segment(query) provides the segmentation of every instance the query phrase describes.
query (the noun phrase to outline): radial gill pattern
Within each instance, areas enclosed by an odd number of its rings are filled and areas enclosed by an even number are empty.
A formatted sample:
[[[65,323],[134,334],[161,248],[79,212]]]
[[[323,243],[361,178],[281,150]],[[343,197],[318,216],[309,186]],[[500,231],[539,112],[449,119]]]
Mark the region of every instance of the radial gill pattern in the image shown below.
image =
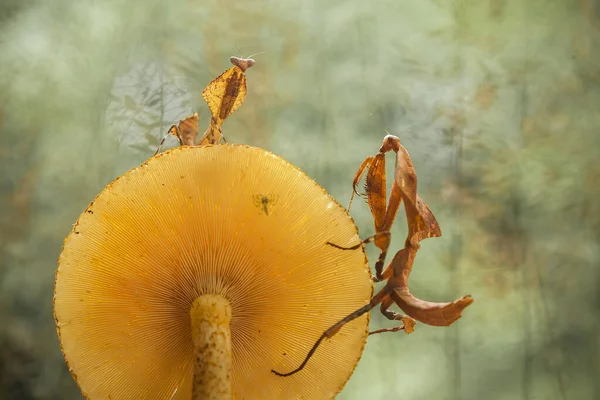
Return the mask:
[[[194,359],[189,314],[192,303],[202,293],[223,294],[232,306],[231,324],[234,390],[238,399],[329,399],[341,390],[359,360],[367,335],[368,315],[348,324],[333,338],[325,342],[302,372],[287,378],[276,377],[269,370],[287,371],[296,367],[322,332],[340,318],[368,302],[373,290],[363,250],[344,251],[325,244],[329,241],[345,247],[360,243],[356,227],[347,212],[310,178],[289,163],[264,150],[244,146],[222,145],[173,149],[124,174],[106,188],[82,214],[66,240],[57,271],[55,293],[55,317],[65,358],[84,395],[93,399],[190,399]]]

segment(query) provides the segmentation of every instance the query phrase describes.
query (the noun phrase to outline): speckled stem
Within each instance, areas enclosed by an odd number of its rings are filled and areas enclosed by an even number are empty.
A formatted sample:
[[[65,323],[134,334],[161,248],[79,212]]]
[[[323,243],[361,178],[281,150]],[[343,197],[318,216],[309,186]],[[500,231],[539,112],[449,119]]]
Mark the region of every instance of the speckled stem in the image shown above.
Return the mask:
[[[194,345],[195,364],[192,400],[228,400],[233,399],[231,376],[232,355],[231,350],[231,335],[230,331],[231,309],[229,301],[221,295],[205,294],[195,300],[190,310],[192,334]]]

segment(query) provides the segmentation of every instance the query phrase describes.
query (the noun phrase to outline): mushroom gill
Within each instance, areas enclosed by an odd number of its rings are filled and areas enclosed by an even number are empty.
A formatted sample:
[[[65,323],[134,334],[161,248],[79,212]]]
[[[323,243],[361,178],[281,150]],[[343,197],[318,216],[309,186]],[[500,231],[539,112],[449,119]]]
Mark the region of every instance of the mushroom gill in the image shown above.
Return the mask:
[[[371,276],[363,249],[342,252],[325,242],[348,246],[360,243],[356,226],[347,212],[317,184],[297,168],[265,150],[240,145],[213,145],[175,148],[124,174],[104,189],[80,217],[64,243],[55,282],[55,318],[63,352],[74,377],[86,397],[120,399],[190,399],[194,369],[194,348],[191,331],[190,311],[195,300],[204,294],[219,295],[229,300],[232,361],[231,372],[234,396],[241,399],[332,398],[341,390],[359,360],[368,332],[368,314],[354,321],[326,343],[302,372],[284,380],[270,373],[271,368],[285,370],[299,364],[309,347],[331,324],[369,301],[372,294]]]

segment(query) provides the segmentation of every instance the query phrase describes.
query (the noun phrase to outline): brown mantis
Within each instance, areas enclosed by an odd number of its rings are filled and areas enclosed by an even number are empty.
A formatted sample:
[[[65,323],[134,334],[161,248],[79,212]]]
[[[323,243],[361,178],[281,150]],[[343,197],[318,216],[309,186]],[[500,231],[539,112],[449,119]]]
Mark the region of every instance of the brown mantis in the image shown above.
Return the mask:
[[[254,65],[255,61],[251,58],[240,58],[233,56],[229,58],[233,66],[209,83],[202,93],[202,95],[208,105],[212,115],[210,123],[203,135],[198,142],[199,145],[219,143],[223,137],[221,131],[221,126],[225,119],[235,111],[243,102],[247,92],[245,71]],[[180,145],[192,146],[196,144],[199,117],[196,112],[193,115],[179,122],[179,125],[173,125],[160,143],[155,155],[159,153],[166,139],[170,135],[175,136],[178,140]]]
[[[366,197],[374,219],[376,234],[349,248],[342,247],[328,242],[327,244],[342,250],[355,250],[367,243],[374,242],[381,252],[376,264],[376,272],[375,281],[387,280],[386,285],[373,297],[369,303],[348,315],[323,332],[300,365],[292,371],[283,373],[272,370],[274,374],[284,377],[297,373],[303,369],[322,341],[335,335],[344,325],[366,313],[378,305],[382,314],[390,320],[402,320],[403,326],[381,329],[370,333],[392,332],[404,330],[408,333],[412,332],[415,320],[433,326],[448,326],[461,317],[461,311],[473,302],[473,298],[467,295],[453,302],[445,303],[430,302],[418,299],[411,294],[408,287],[408,279],[422,239],[441,236],[441,231],[437,221],[429,208],[417,193],[417,178],[412,161],[407,151],[400,143],[399,138],[387,134],[378,153],[364,161],[355,175],[353,183],[353,192],[349,208],[355,193],[360,195],[355,189],[366,169]],[[391,262],[383,269],[390,240],[390,230],[402,201],[403,201],[408,224],[408,232],[403,249],[397,252]],[[385,154],[393,150],[396,154],[395,174],[389,199],[386,206],[386,187]],[[394,303],[408,315],[408,317],[389,310]]]
[[[229,61],[234,65],[211,82],[203,91],[202,95],[208,105],[212,115],[209,127],[206,130],[199,142],[200,145],[219,142],[222,136],[220,128],[224,120],[236,110],[243,102],[247,92],[245,71],[254,65],[255,61],[250,58],[245,59],[232,56]]]

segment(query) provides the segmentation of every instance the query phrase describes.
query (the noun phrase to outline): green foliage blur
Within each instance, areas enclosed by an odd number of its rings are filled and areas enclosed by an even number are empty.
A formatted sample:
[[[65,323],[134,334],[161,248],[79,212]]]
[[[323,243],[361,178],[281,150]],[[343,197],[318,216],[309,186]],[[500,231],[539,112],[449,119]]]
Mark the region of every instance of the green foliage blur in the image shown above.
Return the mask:
[[[258,1],[130,0],[3,0],[0,4],[0,399],[76,399],[82,397],[64,364],[54,326],[52,303],[54,274],[62,243],[78,216],[101,189],[119,175],[149,158],[170,125],[198,110],[202,129],[210,116],[200,93],[208,82],[230,66],[228,56],[261,52],[248,74],[248,95],[243,106],[224,123],[223,131],[229,141],[263,147],[296,164],[345,205],[350,197],[352,176],[364,158],[377,152],[386,130],[400,137],[416,165],[421,195],[438,217],[444,236],[423,242],[411,279],[412,291],[421,298],[443,302],[470,293],[477,300],[450,329],[418,325],[414,334],[381,334],[369,338],[362,359],[339,399],[475,400],[480,399],[600,399],[600,131],[600,0],[400,0]],[[364,238],[374,232],[367,205],[357,202],[351,211]],[[406,233],[405,224],[398,218],[391,249],[400,249]],[[392,325],[373,311],[372,328]],[[369,246],[368,256],[373,263],[378,252]]]

